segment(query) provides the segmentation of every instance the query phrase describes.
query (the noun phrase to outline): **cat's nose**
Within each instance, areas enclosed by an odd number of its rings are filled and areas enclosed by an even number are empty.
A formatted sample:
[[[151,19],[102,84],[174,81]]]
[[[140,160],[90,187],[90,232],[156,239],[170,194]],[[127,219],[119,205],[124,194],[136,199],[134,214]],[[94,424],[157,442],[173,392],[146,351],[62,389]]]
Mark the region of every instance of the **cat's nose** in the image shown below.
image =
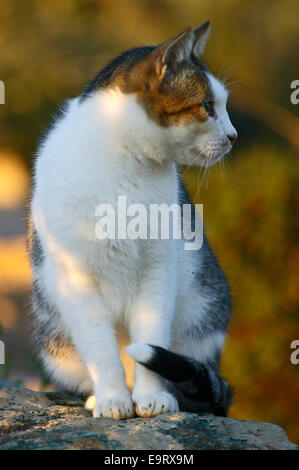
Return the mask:
[[[227,136],[230,141],[232,145],[234,145],[238,137],[237,133],[232,133],[234,134],[227,135]]]

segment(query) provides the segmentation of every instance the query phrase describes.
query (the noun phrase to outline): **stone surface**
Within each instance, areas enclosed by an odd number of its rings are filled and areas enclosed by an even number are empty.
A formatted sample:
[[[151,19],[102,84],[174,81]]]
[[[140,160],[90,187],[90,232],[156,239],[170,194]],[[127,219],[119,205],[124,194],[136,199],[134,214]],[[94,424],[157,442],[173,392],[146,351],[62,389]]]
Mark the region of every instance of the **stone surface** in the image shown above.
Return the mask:
[[[78,398],[60,393],[49,393],[35,392],[0,381],[0,450],[11,449],[106,449],[115,450],[126,449],[137,450],[141,449],[148,450],[238,449],[299,449],[296,445],[289,442],[283,429],[276,425],[263,423],[244,421],[228,418],[222,418],[206,414],[178,413],[171,415],[161,415],[151,419],[138,418],[121,421],[116,421],[108,419],[95,419],[91,417],[90,412],[84,409],[82,401]]]

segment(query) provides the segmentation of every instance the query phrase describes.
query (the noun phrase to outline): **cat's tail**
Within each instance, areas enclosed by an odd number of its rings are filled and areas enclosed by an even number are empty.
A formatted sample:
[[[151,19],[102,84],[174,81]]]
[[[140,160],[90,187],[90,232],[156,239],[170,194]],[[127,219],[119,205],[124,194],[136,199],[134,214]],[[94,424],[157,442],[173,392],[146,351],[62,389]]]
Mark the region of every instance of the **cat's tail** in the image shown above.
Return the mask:
[[[232,390],[228,383],[219,374],[218,367],[208,363],[204,364],[181,355],[169,351],[161,347],[145,344],[132,344],[126,348],[127,353],[137,362],[149,369],[155,372],[172,383],[178,391],[178,397],[181,411],[193,411],[197,412],[202,411],[210,412],[219,416],[226,416],[229,408],[232,402]]]

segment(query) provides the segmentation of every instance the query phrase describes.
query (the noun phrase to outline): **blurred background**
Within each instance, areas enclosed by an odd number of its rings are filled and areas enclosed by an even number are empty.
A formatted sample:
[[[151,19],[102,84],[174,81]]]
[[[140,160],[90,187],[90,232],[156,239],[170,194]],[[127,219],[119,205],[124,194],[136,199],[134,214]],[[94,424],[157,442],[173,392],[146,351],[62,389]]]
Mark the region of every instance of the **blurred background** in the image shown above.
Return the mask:
[[[184,176],[191,196],[197,203],[203,203],[207,235],[228,277],[233,295],[234,311],[222,363],[223,375],[228,378],[235,391],[235,400],[229,414],[233,418],[275,422],[285,428],[291,441],[299,443],[299,367],[290,363],[291,341],[299,339],[298,320],[299,290],[299,249],[298,242],[299,173],[298,164],[299,132],[298,105],[290,103],[291,81],[299,79],[298,62],[298,0],[267,0],[246,2],[238,0],[66,0],[26,1],[2,0],[0,12],[0,78],[5,84],[5,104],[0,106],[0,332],[6,348],[6,364],[0,366],[0,378],[16,382],[35,390],[53,389],[32,355],[25,323],[26,313],[29,309],[30,273],[24,238],[26,227],[26,207],[30,192],[30,174],[39,137],[57,107],[64,99],[81,93],[84,84],[108,61],[122,51],[133,46],[163,42],[190,26],[196,26],[210,19],[212,31],[204,57],[213,73],[226,80],[231,91],[229,102],[231,118],[239,133],[239,139],[231,156],[210,171],[205,177],[196,170],[188,170]]]

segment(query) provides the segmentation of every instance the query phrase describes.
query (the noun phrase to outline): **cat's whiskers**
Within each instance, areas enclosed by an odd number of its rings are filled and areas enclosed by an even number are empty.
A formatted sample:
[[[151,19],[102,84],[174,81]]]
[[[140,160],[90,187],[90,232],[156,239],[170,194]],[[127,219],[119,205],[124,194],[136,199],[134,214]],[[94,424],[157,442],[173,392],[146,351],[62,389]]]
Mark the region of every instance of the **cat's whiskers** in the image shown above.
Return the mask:
[[[208,183],[211,170],[212,166],[209,166],[208,169],[207,174],[205,179],[206,189],[207,191],[208,189]]]
[[[229,158],[227,159],[226,160],[226,170],[230,173],[230,177],[234,180],[234,183],[239,184],[239,182],[236,177],[232,170],[231,166],[234,162],[231,151],[226,156]]]
[[[196,157],[192,161],[187,167],[181,176],[183,178],[185,175],[189,170],[195,162],[199,157],[201,155],[196,155]]]
[[[201,168],[198,168],[196,180],[196,184],[197,190],[194,200],[195,203],[197,201],[198,191],[199,181],[199,177],[201,173]]]
[[[203,182],[204,181],[209,167],[205,165],[204,170],[199,186],[198,183],[198,179],[200,174],[200,172],[199,170],[197,181],[197,186],[198,184],[197,190],[195,197],[194,201],[195,200],[196,202],[198,195],[199,197],[200,192]]]
[[[226,83],[226,87],[229,91],[231,93],[235,92],[236,88],[237,90],[239,86],[242,82],[242,80],[234,80],[236,81],[232,81],[227,84]]]
[[[232,75],[233,67],[233,63],[234,62],[230,61],[220,68],[219,73],[218,71],[217,77],[222,84],[226,85],[226,80]]]

